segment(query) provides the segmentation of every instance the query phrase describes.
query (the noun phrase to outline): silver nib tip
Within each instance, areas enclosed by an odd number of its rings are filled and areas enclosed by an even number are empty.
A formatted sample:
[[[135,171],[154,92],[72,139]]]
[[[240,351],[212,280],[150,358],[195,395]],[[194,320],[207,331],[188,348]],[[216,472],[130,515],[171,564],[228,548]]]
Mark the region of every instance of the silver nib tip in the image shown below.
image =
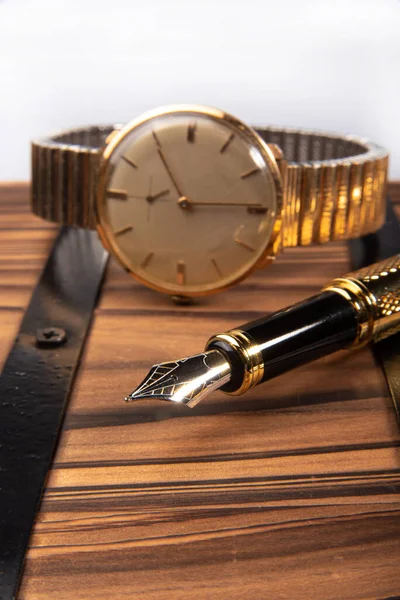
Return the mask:
[[[211,392],[218,389],[229,381],[231,374],[230,365],[222,353],[217,350],[210,350],[200,354],[170,362],[161,363],[153,366],[148,374],[138,388],[125,398],[125,402],[148,399],[156,399],[180,403],[193,407]]]

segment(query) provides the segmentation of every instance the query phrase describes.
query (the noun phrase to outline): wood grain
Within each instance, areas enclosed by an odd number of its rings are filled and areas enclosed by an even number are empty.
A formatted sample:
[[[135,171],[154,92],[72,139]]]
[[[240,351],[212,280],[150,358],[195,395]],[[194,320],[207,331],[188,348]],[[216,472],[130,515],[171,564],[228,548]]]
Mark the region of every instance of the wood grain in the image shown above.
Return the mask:
[[[287,251],[271,268],[258,272],[238,287],[190,307],[176,307],[167,299],[134,282],[112,261],[64,424],[59,446],[30,544],[20,597],[25,600],[138,598],[143,599],[194,599],[289,598],[304,599],[391,598],[400,596],[400,470],[400,435],[383,377],[368,349],[353,353],[340,353],[301,368],[237,398],[218,393],[194,409],[153,402],[125,406],[121,399],[142,379],[150,364],[200,350],[210,335],[303,298],[317,291],[328,279],[348,271],[347,247],[342,243]],[[0,361],[4,360],[57,229],[29,214],[26,185],[11,184],[0,187],[0,324],[1,330]]]

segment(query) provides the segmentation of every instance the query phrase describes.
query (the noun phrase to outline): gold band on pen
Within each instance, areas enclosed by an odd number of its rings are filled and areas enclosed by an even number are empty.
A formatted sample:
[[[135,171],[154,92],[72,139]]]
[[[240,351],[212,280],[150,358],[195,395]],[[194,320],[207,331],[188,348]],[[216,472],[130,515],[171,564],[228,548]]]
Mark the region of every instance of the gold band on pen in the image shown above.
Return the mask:
[[[357,337],[349,347],[359,347],[367,344],[371,341],[374,329],[375,315],[375,299],[368,289],[358,280],[350,278],[337,278],[323,288],[323,291],[332,291],[338,293],[348,301],[353,307],[357,315],[358,325]]]
[[[244,373],[242,382],[239,388],[232,392],[226,392],[232,395],[239,395],[243,394],[251,388],[257,385],[262,379],[264,371],[264,362],[258,344],[244,331],[236,329],[225,333],[215,335],[207,342],[206,349],[209,349],[213,342],[220,340],[230,345],[236,352],[244,366]]]

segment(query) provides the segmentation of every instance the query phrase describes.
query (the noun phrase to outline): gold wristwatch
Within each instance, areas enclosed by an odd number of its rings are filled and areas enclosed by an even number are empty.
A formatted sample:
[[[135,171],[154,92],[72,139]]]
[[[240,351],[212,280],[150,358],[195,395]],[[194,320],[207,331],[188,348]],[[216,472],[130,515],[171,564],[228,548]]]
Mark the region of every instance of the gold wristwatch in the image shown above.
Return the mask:
[[[183,105],[167,107],[147,113],[125,126],[96,126],[67,131],[32,142],[32,209],[35,214],[61,224],[96,229],[104,245],[129,273],[150,287],[177,297],[185,298],[218,292],[244,279],[256,268],[265,267],[285,248],[348,239],[375,231],[382,225],[385,215],[385,188],[389,153],[376,145],[362,139],[319,132],[271,127],[251,127],[222,111],[202,106]]]

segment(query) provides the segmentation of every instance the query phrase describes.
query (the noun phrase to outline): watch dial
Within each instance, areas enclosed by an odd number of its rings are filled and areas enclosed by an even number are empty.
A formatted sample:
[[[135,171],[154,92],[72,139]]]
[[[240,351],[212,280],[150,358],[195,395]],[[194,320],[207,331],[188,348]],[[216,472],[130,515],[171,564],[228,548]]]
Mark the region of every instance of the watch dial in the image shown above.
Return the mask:
[[[263,148],[255,135],[233,120],[202,110],[177,109],[173,111],[146,118],[125,128],[112,143],[106,159],[98,205],[101,228],[113,252],[132,273],[148,285],[172,294],[193,295],[216,291],[233,283],[246,275],[265,253],[273,228],[277,207],[277,194],[273,175],[265,159]]]

